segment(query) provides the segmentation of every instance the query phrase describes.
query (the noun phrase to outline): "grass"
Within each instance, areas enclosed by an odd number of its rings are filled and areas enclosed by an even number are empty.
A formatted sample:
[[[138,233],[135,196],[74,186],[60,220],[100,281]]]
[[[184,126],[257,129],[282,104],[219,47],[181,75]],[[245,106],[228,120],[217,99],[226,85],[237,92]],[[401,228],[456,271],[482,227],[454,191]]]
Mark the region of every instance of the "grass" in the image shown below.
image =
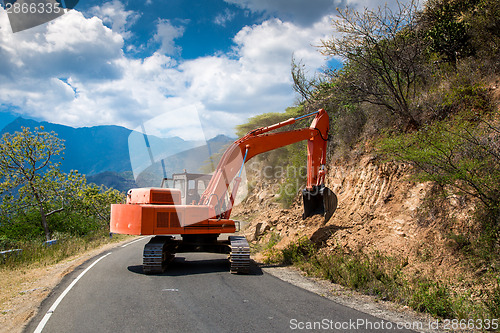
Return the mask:
[[[54,264],[74,255],[96,248],[104,244],[121,241],[130,236],[122,235],[114,235],[111,239],[108,233],[100,232],[78,237],[79,236],[60,235],[56,244],[49,246],[45,245],[42,241],[33,241],[17,242],[15,247],[23,250],[20,254],[12,255],[5,258],[0,257],[0,269],[14,269],[29,266],[46,266]]]
[[[317,250],[307,238],[302,238],[280,250],[269,248],[264,253],[266,257],[265,263],[283,264],[288,265],[293,264],[312,276],[318,277],[382,299],[399,303],[410,307],[414,310],[430,314],[436,317],[448,319],[491,319],[500,317],[500,278],[496,277],[496,286],[488,290],[484,290],[479,297],[470,290],[460,292],[454,291],[451,284],[419,277],[408,277],[403,273],[403,269],[408,263],[407,258],[399,259],[375,253],[369,255],[360,253],[346,253],[340,248],[327,253]]]
[[[252,244],[251,246],[251,250],[252,254],[258,253],[261,252],[266,252],[271,251],[276,244],[281,240],[281,236],[277,232],[273,231],[269,231],[269,240],[267,243],[263,243],[259,242],[256,244]]]

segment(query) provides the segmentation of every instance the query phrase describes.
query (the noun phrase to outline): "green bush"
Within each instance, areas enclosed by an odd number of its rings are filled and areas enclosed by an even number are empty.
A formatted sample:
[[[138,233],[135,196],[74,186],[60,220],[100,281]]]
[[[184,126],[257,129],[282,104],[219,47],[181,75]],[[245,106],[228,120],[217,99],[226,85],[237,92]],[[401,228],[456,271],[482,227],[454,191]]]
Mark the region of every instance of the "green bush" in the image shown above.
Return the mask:
[[[411,163],[417,167],[418,173],[417,178],[421,181],[433,181],[441,185],[450,185],[463,194],[468,194],[479,199],[487,208],[495,208],[500,206],[500,163],[498,141],[499,126],[489,122],[474,123],[463,118],[458,117],[450,121],[437,122],[415,133],[397,135],[383,139],[380,143],[381,152],[390,158]]]
[[[32,211],[27,211],[19,214],[15,216],[9,220],[4,219],[0,227],[0,236],[11,241],[11,245],[19,241],[24,241],[39,240],[43,239],[44,230],[40,222],[40,214],[36,212]],[[8,247],[3,249],[9,249]]]
[[[423,14],[423,19],[427,27],[426,32],[426,36],[429,41],[431,51],[440,54],[445,61],[456,65],[458,59],[472,55],[474,51],[470,41],[471,37],[469,33],[470,25],[465,21],[461,19],[462,14],[471,10],[475,7],[475,0],[460,0],[456,1],[442,0],[429,0],[426,4],[426,9]]]
[[[403,273],[403,268],[409,263],[406,258],[396,258],[374,253],[369,255],[361,253],[346,253],[342,248],[335,248],[327,253],[323,253],[316,248],[311,241],[304,237],[280,250],[272,248],[265,251],[268,263],[288,265],[296,265],[310,275],[328,280],[361,292],[376,296],[382,299],[401,303],[421,312],[427,313],[442,318],[474,319],[483,318],[497,318],[499,314],[500,294],[500,278],[496,287],[487,292],[482,302],[475,301],[468,290],[461,293],[453,292],[449,284],[415,276],[408,276]]]
[[[306,261],[317,252],[313,244],[311,243],[307,237],[303,237],[295,242],[291,243],[286,247],[282,251],[283,260],[282,263],[288,265],[295,263],[298,263]]]
[[[100,229],[104,229],[109,230],[107,225],[103,225],[102,221],[99,220],[94,217],[83,216],[80,214],[69,212],[63,212],[65,213],[58,214],[50,218],[49,223],[50,226],[53,231],[74,236],[83,236],[99,230]]]
[[[454,313],[452,309],[452,304],[451,295],[448,289],[448,287],[435,282],[427,281],[417,281],[411,290],[411,297],[408,304],[415,310],[428,313],[434,316],[445,318],[454,318]]]
[[[477,121],[482,115],[493,111],[493,104],[487,88],[483,84],[479,83],[461,82],[458,79],[457,86],[453,85],[448,91],[443,98],[442,107],[449,109],[448,114],[459,113],[466,117],[471,121]]]

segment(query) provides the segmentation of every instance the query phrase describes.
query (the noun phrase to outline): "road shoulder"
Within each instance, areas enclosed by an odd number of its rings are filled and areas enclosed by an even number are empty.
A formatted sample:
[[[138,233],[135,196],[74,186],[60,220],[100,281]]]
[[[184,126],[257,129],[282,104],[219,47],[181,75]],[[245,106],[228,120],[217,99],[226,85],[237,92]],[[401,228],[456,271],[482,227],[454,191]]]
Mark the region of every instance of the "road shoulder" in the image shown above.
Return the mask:
[[[82,254],[73,256],[53,265],[41,267],[16,269],[17,270],[0,270],[0,281],[2,281],[2,297],[3,301],[0,310],[0,333],[18,333],[22,332],[31,319],[36,316],[41,304],[51,293],[54,288],[61,282],[63,278],[85,262],[104,252],[134,240],[135,239],[131,238],[119,242],[106,244],[102,246],[88,251]]]
[[[296,268],[289,266],[285,267],[267,266],[264,265],[260,268],[265,272],[289,283],[348,307],[384,320],[407,325],[412,325],[411,329],[419,332],[432,333],[444,332],[445,331],[429,327],[430,323],[435,324],[437,320],[429,315],[416,312],[407,307],[390,302],[382,301],[372,296],[364,295],[328,281],[305,276],[305,274]]]

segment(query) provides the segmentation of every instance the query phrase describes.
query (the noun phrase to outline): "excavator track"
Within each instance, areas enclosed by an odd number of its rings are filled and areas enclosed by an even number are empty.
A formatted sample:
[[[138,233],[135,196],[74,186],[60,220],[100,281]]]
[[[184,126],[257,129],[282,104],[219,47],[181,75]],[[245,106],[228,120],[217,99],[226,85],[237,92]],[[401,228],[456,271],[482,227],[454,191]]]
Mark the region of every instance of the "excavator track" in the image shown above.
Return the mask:
[[[235,274],[238,273],[248,274],[250,270],[250,250],[249,245],[245,237],[241,236],[229,236],[230,246],[230,252],[229,256],[230,266],[230,272]]]
[[[170,244],[172,244],[172,237],[159,237],[154,237],[145,245],[143,255],[143,270],[145,274],[157,274],[162,273],[165,269],[167,264],[174,258],[174,254],[168,250],[171,248]]]

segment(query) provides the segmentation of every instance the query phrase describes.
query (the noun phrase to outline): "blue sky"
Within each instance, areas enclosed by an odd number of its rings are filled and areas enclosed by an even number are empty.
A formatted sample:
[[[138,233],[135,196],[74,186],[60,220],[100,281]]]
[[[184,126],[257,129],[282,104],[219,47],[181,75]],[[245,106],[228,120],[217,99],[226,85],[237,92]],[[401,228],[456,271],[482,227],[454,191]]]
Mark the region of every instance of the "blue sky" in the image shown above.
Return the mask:
[[[329,0],[186,0],[106,1],[80,0],[75,9],[48,23],[20,32],[12,33],[5,10],[0,10],[0,128],[18,116],[78,127],[111,124],[134,128],[145,122],[153,123],[164,114],[188,105],[194,106],[197,110],[207,138],[220,134],[233,134],[235,125],[242,123],[250,116],[266,112],[279,112],[296,103],[298,97],[292,88],[290,65],[292,56],[306,64],[311,73],[327,64],[336,62],[323,57],[314,46],[334,33],[330,23],[337,7],[375,7],[383,2],[375,0],[349,0],[340,2]],[[190,123],[186,115],[179,114],[175,121]]]

